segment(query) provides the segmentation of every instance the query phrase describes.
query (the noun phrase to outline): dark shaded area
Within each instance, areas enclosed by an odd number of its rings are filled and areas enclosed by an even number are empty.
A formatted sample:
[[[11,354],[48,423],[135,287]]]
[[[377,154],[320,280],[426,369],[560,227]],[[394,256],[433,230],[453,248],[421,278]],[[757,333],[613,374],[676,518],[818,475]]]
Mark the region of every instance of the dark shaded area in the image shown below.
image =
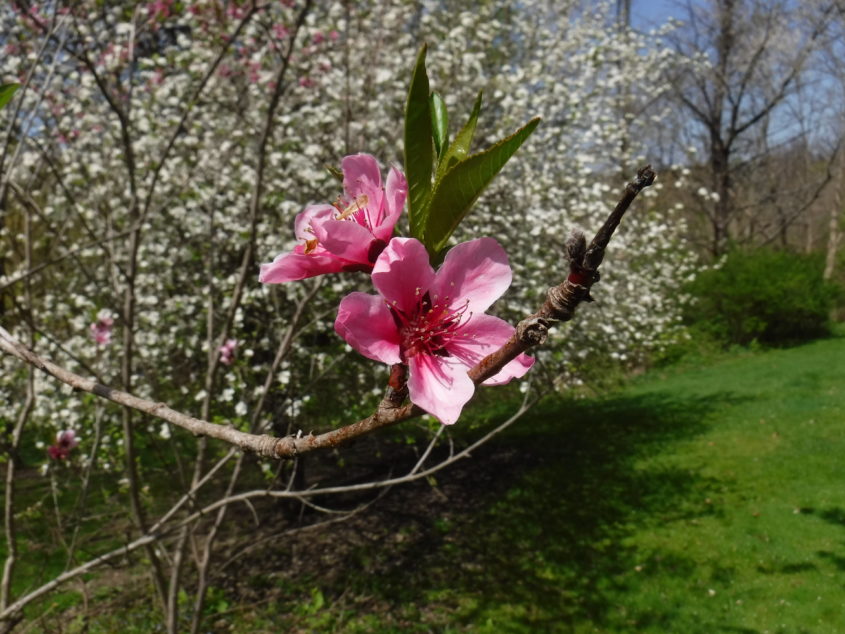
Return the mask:
[[[705,432],[708,411],[741,399],[725,392],[684,400],[666,392],[587,401],[557,400],[540,405],[511,430],[468,459],[438,474],[436,486],[423,481],[397,488],[366,511],[340,524],[265,542],[264,546],[242,553],[215,581],[240,604],[279,597],[279,614],[288,615],[311,596],[291,596],[311,584],[324,594],[326,602],[339,614],[375,614],[384,627],[426,631],[434,624],[473,624],[486,606],[520,603],[537,606],[536,613],[524,616],[532,631],[559,631],[579,622],[635,628],[649,624],[672,623],[671,605],[665,614],[621,614],[612,597],[626,590],[624,576],[638,565],[637,554],[624,542],[638,523],[652,517],[664,520],[699,517],[715,512],[702,500],[718,486],[692,471],[666,465],[643,468],[638,461],[676,442]],[[407,447],[396,444],[369,454],[373,462],[392,464],[400,474],[415,461]],[[681,576],[691,574],[694,562],[655,553],[652,558],[660,569]],[[452,591],[477,598],[476,606],[460,606],[460,620],[450,599]],[[322,521],[326,517],[308,513],[303,521]],[[364,459],[361,464],[349,466],[361,479]],[[339,499],[321,501],[338,507]],[[264,525],[256,533],[269,532]]]
[[[819,517],[827,522],[840,527],[845,528],[845,509],[840,507],[833,507],[814,513]],[[829,551],[818,551],[817,555],[821,558],[834,565],[840,571],[845,572],[845,542],[843,542],[840,553],[836,553]]]

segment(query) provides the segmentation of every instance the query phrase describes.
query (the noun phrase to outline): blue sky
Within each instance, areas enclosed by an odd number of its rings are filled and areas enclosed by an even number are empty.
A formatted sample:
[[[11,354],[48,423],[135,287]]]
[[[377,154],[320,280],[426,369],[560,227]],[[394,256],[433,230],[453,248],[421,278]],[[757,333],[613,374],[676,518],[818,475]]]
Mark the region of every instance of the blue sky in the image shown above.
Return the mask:
[[[684,3],[677,0],[632,0],[631,15],[632,13],[632,27],[639,29],[647,29],[665,23],[669,17],[679,17],[685,14]]]

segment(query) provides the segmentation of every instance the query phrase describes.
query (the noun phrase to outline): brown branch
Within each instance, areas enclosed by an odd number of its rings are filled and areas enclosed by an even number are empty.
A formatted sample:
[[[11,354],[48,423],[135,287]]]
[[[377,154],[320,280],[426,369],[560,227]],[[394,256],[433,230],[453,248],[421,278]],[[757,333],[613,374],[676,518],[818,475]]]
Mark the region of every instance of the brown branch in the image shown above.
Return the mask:
[[[574,231],[566,246],[570,263],[569,277],[561,284],[548,290],[546,300],[539,311],[519,323],[513,336],[501,349],[489,355],[468,372],[469,376],[478,384],[498,373],[507,363],[529,348],[544,342],[551,322],[571,320],[578,305],[584,301],[593,301],[588,291],[599,278],[598,269],[610,240],[625,213],[640,191],[654,182],[655,174],[649,165],[639,171],[636,178],[627,185],[621,199],[600,229],[588,247],[583,233]]]
[[[229,426],[211,423],[179,412],[162,403],[156,403],[79,376],[40,357],[0,327],[0,349],[36,367],[73,387],[99,396],[169,422],[193,433],[219,439],[263,457],[291,458],[314,450],[335,447],[354,438],[423,414],[424,410],[413,404],[401,404],[400,395],[402,384],[401,369],[393,368],[388,393],[371,416],[341,428],[317,435],[277,437],[241,432]],[[589,293],[591,287],[598,279],[598,269],[613,233],[636,196],[654,182],[655,174],[648,165],[626,187],[621,199],[588,247],[582,233],[574,232],[567,245],[571,273],[563,283],[548,290],[546,300],[540,310],[518,324],[514,335],[499,350],[484,358],[467,372],[476,385],[496,374],[509,362],[528,349],[545,341],[549,327],[553,322],[571,320],[580,302],[592,300]]]

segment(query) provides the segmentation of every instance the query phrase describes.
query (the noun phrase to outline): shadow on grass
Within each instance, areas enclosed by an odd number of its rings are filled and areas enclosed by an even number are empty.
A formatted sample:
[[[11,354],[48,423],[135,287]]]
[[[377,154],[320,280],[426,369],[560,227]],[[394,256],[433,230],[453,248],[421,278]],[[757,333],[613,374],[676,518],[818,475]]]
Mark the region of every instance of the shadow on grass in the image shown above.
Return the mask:
[[[642,525],[680,518],[693,518],[714,512],[703,502],[714,485],[688,468],[681,468],[666,460],[642,460],[660,454],[665,447],[705,432],[710,409],[742,400],[726,392],[699,398],[683,398],[661,392],[594,401],[554,401],[542,405],[472,461],[479,469],[499,452],[508,451],[508,460],[498,466],[486,489],[474,492],[485,501],[475,513],[450,508],[445,501],[447,520],[437,519],[437,509],[428,509],[433,518],[428,527],[398,545],[383,545],[378,575],[354,565],[346,581],[357,591],[375,595],[405,613],[410,604],[428,613],[440,613],[444,624],[480,624],[495,614],[494,631],[554,631],[585,621],[593,625],[655,622],[665,620],[650,609],[627,615],[614,598],[625,592],[631,572],[643,563],[625,539]],[[686,576],[693,572],[693,561],[651,553],[663,573]],[[448,472],[440,479],[450,482],[457,474]],[[473,474],[468,474],[466,485],[472,487]],[[414,494],[405,488],[398,495]]]
[[[827,522],[843,528],[845,528],[845,509],[838,507],[833,507],[816,513],[819,517]],[[817,551],[818,556],[836,566],[839,571],[845,571],[845,555],[833,552],[829,550]]]

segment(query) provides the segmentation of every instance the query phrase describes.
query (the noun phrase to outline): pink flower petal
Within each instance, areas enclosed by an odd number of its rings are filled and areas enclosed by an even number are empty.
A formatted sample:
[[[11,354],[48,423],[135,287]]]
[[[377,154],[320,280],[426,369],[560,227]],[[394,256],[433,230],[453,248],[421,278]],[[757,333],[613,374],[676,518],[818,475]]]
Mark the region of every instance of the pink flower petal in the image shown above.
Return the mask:
[[[385,219],[384,200],[385,194],[382,188],[380,169],[377,162],[370,154],[358,154],[345,157],[342,162],[342,167],[344,174],[344,188],[350,205],[355,205],[362,196],[366,198],[366,203],[361,204],[361,210],[355,214],[357,222],[365,226],[374,233],[376,228],[383,224]],[[391,237],[389,232],[386,239],[381,235],[376,236],[386,241]]]
[[[294,234],[299,242],[292,254],[279,256],[272,264],[262,264],[259,280],[264,283],[279,283],[302,279],[325,273],[345,271],[371,271],[374,261],[391,237],[407,195],[407,185],[401,173],[395,169],[389,174],[390,200],[382,186],[379,165],[371,155],[358,154],[345,157],[342,162],[345,196],[340,198],[336,205],[310,205],[295,218]]]
[[[309,278],[322,274],[339,272],[344,270],[345,263],[330,255],[319,254],[287,253],[279,256],[271,263],[265,263],[260,265],[259,283],[281,283]]]
[[[459,337],[455,338],[448,346],[449,353],[462,360],[466,365],[468,369],[472,367],[489,354],[499,349],[515,333],[515,328],[500,318],[489,315],[480,314],[474,316],[459,329]],[[534,362],[534,358],[521,354],[505,365],[499,373],[484,381],[484,385],[499,385],[507,383],[512,379],[521,377],[530,369]]]
[[[373,156],[366,154],[357,154],[344,157],[341,164],[344,177],[343,186],[350,198],[354,199],[363,194],[368,195],[372,189],[381,189],[381,179],[380,170],[377,162]]]
[[[296,216],[294,229],[295,237],[299,240],[303,240],[307,241],[315,238],[314,232],[312,228],[328,220],[332,220],[338,213],[336,208],[331,205],[312,205],[305,208],[301,213]]]
[[[321,246],[332,255],[350,262],[372,265],[370,258],[370,247],[373,240],[373,234],[363,226],[354,222],[335,220],[329,220],[314,228],[315,234]]]
[[[388,364],[400,363],[399,333],[390,311],[381,297],[359,292],[353,292],[342,299],[335,323],[335,330],[347,343],[360,353],[368,358]]]
[[[411,238],[393,238],[378,258],[374,266],[372,274],[373,285],[390,304],[407,315],[414,314],[418,307],[420,298],[433,283],[435,276],[425,248],[418,240]]]
[[[437,273],[436,279],[431,288],[432,299],[448,297],[450,307],[459,307],[469,300],[467,309],[470,313],[481,314],[506,291],[512,281],[512,274],[504,249],[493,238],[481,238],[458,244],[449,251]]]
[[[444,424],[454,424],[458,419],[463,407],[472,397],[475,387],[468,375],[466,366],[458,359],[424,354],[417,354],[408,360],[409,370],[408,385],[410,401],[436,417]]]
[[[492,386],[505,384],[516,378],[520,378],[528,372],[535,362],[535,358],[522,353],[505,365],[500,372],[487,380],[483,381],[483,385]]]
[[[384,200],[384,216],[378,226],[374,227],[373,234],[380,239],[388,243],[393,232],[395,225],[403,210],[407,196],[408,187],[405,177],[398,169],[394,167],[389,172],[385,189]]]

